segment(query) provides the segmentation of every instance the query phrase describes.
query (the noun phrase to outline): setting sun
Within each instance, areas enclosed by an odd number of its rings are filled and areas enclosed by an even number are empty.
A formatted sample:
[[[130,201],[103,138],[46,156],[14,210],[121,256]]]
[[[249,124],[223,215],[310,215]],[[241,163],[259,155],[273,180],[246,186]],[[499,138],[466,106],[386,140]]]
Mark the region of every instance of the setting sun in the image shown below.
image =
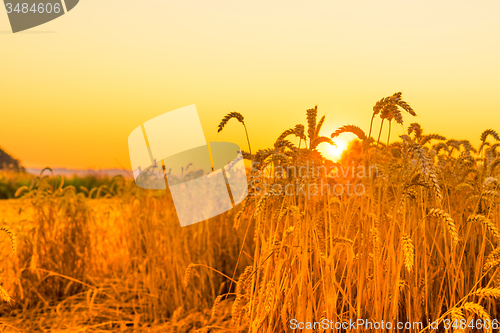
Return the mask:
[[[326,157],[334,161],[337,161],[341,156],[344,151],[347,147],[347,143],[345,141],[336,139],[335,142],[336,146],[334,146],[326,144],[323,148]]]

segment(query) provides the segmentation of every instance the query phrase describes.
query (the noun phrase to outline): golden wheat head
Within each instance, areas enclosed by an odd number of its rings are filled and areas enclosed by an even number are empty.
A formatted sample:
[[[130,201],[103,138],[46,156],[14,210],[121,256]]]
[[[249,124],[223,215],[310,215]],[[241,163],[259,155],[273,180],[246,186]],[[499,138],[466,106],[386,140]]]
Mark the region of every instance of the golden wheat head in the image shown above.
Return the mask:
[[[17,238],[15,234],[13,233],[11,229],[5,226],[1,226],[3,227],[0,227],[0,231],[3,231],[9,236],[12,250],[15,256],[17,256]]]
[[[4,301],[10,304],[11,304],[12,300],[12,299],[2,286],[0,284],[0,298]]]
[[[484,263],[484,270],[488,270],[497,266],[500,264],[500,247],[498,247],[495,249],[489,254]]]
[[[332,139],[338,136],[343,133],[352,133],[356,135],[359,139],[363,141],[367,139],[367,137],[363,130],[357,126],[353,125],[344,125],[331,134]]]
[[[196,265],[194,263],[190,263],[186,269],[184,276],[183,283],[184,288],[186,288],[189,283],[191,275],[193,270]]]
[[[440,209],[432,209],[429,211],[429,215],[435,217],[442,219],[445,222],[451,238],[453,246],[458,244],[458,232],[455,224],[453,220],[448,213],[447,213]]]
[[[490,316],[482,306],[476,303],[470,302],[466,302],[461,308],[466,311],[473,314],[477,315],[482,321],[483,323],[487,322],[491,323],[492,322]],[[491,324],[483,326],[486,332],[492,332]]]
[[[308,135],[311,140],[312,138],[313,140],[316,129],[317,113],[317,106],[316,106],[313,108],[309,109],[305,112],[307,113],[308,131]]]
[[[237,112],[230,112],[222,119],[218,126],[218,131],[216,132],[221,132],[230,119],[234,118],[238,120],[240,123],[244,124],[244,119],[243,115]]]
[[[460,328],[460,322],[465,319],[464,315],[461,308],[453,308],[450,312],[450,317],[452,325],[453,326],[453,323],[457,323],[454,326],[455,327],[453,332],[456,333],[460,333],[465,332],[464,330]]]
[[[476,214],[474,215],[469,216],[468,221],[474,222],[478,222],[484,225],[485,227],[495,238],[500,240],[500,233],[496,227],[491,220],[487,218],[483,215]]]
[[[211,318],[214,318],[216,316],[219,305],[224,295],[218,295],[215,300],[212,309]]]
[[[409,272],[411,272],[413,268],[414,262],[414,250],[415,252],[414,246],[411,239],[409,235],[405,233],[402,237],[402,245],[404,260],[404,264],[408,271]]]
[[[484,142],[486,141],[488,136],[492,136],[495,140],[500,141],[500,137],[498,133],[494,130],[492,129],[488,129],[484,131],[483,131],[480,137],[480,141]]]
[[[500,288],[481,288],[472,294],[480,297],[495,298],[500,298]]]

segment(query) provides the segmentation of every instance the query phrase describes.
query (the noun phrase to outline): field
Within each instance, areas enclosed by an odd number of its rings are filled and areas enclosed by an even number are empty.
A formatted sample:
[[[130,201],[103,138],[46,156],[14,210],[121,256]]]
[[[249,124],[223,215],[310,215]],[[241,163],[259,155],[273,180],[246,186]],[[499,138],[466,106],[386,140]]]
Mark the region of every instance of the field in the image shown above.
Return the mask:
[[[90,190],[68,186],[47,172],[17,190],[17,198],[0,201],[1,226],[5,226],[0,237],[2,297],[0,325],[5,331],[20,332],[138,331],[151,332],[290,332],[304,324],[305,331],[336,332],[335,324],[363,319],[365,323],[357,331],[444,332],[446,327],[455,332],[495,331],[499,324],[500,268],[500,212],[499,208],[500,136],[492,128],[478,134],[480,146],[474,148],[470,141],[450,139],[437,134],[426,134],[418,124],[410,121],[416,112],[396,93],[377,102],[373,109],[370,127],[367,132],[354,125],[343,126],[326,138],[319,134],[324,120],[316,107],[307,111],[307,123],[284,131],[272,148],[242,153],[248,161],[249,195],[237,208],[204,222],[180,228],[169,192],[141,190],[131,181],[118,177]],[[337,163],[327,160],[317,150],[317,146],[331,144],[344,133],[353,133],[358,137]],[[235,112],[225,116],[218,127],[245,125],[243,115]],[[405,116],[407,133],[394,142],[388,140],[391,127],[402,124]]]

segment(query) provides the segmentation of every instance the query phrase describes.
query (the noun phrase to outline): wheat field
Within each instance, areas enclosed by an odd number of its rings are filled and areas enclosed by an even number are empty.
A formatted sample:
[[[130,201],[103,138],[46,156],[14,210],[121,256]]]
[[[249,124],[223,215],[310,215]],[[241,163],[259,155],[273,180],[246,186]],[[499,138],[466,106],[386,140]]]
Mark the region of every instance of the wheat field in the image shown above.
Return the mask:
[[[377,102],[371,113],[371,125],[366,131],[355,125],[346,125],[327,136],[319,135],[325,118],[316,107],[306,111],[307,122],[283,131],[272,147],[252,152],[244,116],[234,111],[223,118],[217,130],[241,124],[248,140],[248,150],[242,152],[248,164],[249,196],[236,208],[207,221],[180,228],[169,191],[145,191],[126,178],[116,176],[111,186],[83,190],[58,182],[48,170],[32,181],[30,186],[19,188],[15,199],[0,201],[2,263],[0,273],[2,299],[0,325],[4,331],[23,332],[137,331],[142,332],[345,332],[356,331],[445,332],[493,332],[498,328],[500,285],[499,209],[500,135],[491,128],[479,134],[480,146],[474,147],[469,141],[446,138],[439,134],[427,133],[410,119],[417,114],[398,92]],[[338,162],[327,160],[318,150],[319,145],[331,145],[346,132],[357,136]],[[405,134],[390,143],[391,126],[402,126],[405,117]],[[339,327],[334,324],[364,320],[362,327]]]

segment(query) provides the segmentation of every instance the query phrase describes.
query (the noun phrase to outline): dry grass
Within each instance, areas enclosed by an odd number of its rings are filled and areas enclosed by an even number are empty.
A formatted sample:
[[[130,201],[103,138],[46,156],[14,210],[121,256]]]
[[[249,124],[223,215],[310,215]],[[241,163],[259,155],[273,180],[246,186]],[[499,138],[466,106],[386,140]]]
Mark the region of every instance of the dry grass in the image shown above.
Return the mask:
[[[4,234],[1,295],[14,301],[3,305],[1,324],[12,330],[25,331],[100,330],[168,332],[213,332],[218,331],[289,332],[289,319],[305,321],[362,319],[380,322],[424,322],[453,319],[493,319],[499,317],[499,202],[498,134],[492,129],[481,134],[481,147],[476,150],[465,140],[448,140],[437,134],[425,135],[420,125],[412,123],[399,141],[386,144],[379,141],[385,124],[402,123],[402,117],[416,114],[397,92],[376,102],[368,135],[356,125],[343,126],[331,135],[333,139],[345,132],[354,132],[363,142],[354,144],[338,164],[325,160],[316,149],[318,145],[332,142],[319,134],[324,118],[318,120],[317,108],[307,109],[307,128],[300,124],[282,132],[273,148],[244,153],[245,158],[261,163],[248,174],[260,184],[250,189],[251,195],[236,209],[205,222],[183,228],[179,227],[169,192],[139,190],[134,184],[118,178],[107,199],[91,199],[73,189],[53,186],[50,178],[43,178],[20,199],[1,204],[3,224],[18,236],[17,249],[19,267],[15,267],[9,234]],[[335,178],[309,173],[306,178],[285,173],[283,177],[265,177],[264,166],[273,171],[292,166],[298,168],[346,166],[375,167],[378,172],[365,177],[347,175]],[[321,186],[322,182],[332,185],[362,184],[365,190],[364,195],[302,194],[284,195],[270,188],[275,185]],[[242,114],[230,113],[219,125],[220,132],[232,117],[244,124]],[[371,137],[377,116],[381,116],[378,139]],[[299,143],[285,139],[293,134]]]

